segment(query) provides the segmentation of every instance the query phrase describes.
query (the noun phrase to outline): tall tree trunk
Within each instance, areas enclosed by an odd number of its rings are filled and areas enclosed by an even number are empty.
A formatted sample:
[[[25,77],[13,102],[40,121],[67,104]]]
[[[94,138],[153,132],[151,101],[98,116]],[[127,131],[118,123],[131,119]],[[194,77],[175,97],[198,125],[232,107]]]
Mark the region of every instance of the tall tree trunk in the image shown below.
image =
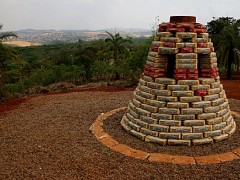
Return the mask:
[[[119,67],[119,61],[118,57],[119,59],[118,53],[116,48],[114,52],[115,66],[115,71],[116,69],[115,75],[115,79],[113,80],[119,80],[120,78],[120,76],[117,68]]]
[[[116,72],[115,76],[115,80],[120,80],[120,76],[118,72]]]
[[[234,60],[234,49],[233,51],[234,47],[233,48],[232,43],[229,48],[228,60],[227,67],[227,79],[231,79],[232,77],[232,64]]]

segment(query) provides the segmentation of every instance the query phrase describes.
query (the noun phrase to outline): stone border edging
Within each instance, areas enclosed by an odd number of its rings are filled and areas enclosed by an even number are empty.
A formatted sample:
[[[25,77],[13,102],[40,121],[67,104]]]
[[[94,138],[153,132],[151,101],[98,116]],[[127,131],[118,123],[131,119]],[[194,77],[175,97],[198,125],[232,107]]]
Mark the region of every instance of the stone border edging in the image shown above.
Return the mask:
[[[110,116],[127,108],[125,107],[120,107],[122,108],[115,109],[108,112],[99,116],[91,126],[90,129],[89,129],[102,144],[115,151],[134,158],[138,159],[147,160],[151,162],[171,163],[174,164],[197,164],[202,165],[215,164],[224,162],[228,161],[239,160],[240,158],[240,148],[235,149],[232,151],[219,154],[216,154],[204,156],[195,156],[197,157],[189,156],[183,156],[167,154],[159,153],[151,153],[140,150],[135,149],[128,146],[120,143],[114,139],[108,134],[103,130],[103,121],[107,119]],[[231,111],[232,115],[234,115],[240,118],[240,114],[236,112]]]

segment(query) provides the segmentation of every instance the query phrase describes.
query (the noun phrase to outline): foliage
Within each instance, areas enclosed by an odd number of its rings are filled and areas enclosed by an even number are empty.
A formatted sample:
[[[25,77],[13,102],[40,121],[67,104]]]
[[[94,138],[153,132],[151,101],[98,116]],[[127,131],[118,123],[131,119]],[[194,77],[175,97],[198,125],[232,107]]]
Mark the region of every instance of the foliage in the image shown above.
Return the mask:
[[[5,40],[10,37],[18,37],[15,33],[11,32],[4,32],[6,33],[1,33],[0,36],[0,41],[1,43],[4,39]],[[3,25],[0,24],[0,31],[2,29]]]
[[[5,83],[6,76],[6,72],[8,69],[7,59],[8,60],[16,60],[16,53],[11,48],[3,46],[2,43],[2,41],[12,36],[17,37],[17,35],[11,32],[7,32],[5,33],[1,33],[0,36],[0,100],[1,100],[5,93],[3,87],[3,86]],[[1,30],[3,25],[0,25],[0,30]]]
[[[136,46],[134,46],[130,55],[126,60],[127,62],[127,66],[126,66],[128,70],[127,73],[130,77],[131,81],[133,84],[139,81],[139,76],[140,76],[143,70],[143,67],[146,61],[146,59],[149,49],[151,42],[150,38],[148,41],[144,41]]]
[[[36,86],[46,86],[50,84],[65,81],[78,85],[85,82],[96,81],[110,81],[114,82],[117,73],[120,79],[130,79],[134,84],[139,77],[141,73],[143,65],[145,61],[150,43],[150,39],[146,38],[132,40],[136,43],[132,43],[131,37],[123,38],[118,33],[105,40],[101,39],[88,42],[82,41],[76,43],[64,44],[57,44],[28,47],[11,47],[0,44],[5,53],[8,50],[11,57],[5,58],[3,65],[6,70],[3,88],[8,96],[12,96],[15,94]],[[0,60],[1,58],[1,47],[0,49]]]
[[[227,74],[227,78],[230,79],[232,75],[234,64],[237,65],[236,69],[239,70],[239,64],[240,59],[238,57],[235,50],[240,48],[240,35],[239,31],[240,25],[240,20],[237,20],[231,17],[221,17],[216,19],[215,18],[210,22],[208,22],[207,27],[209,33],[214,44],[214,46],[218,56],[218,64],[221,70],[222,69]]]
[[[122,64],[126,63],[124,62],[126,57],[129,53],[129,50],[130,46],[129,46],[132,42],[131,38],[129,37],[128,36],[125,40],[123,37],[121,37],[119,33],[117,33],[114,35],[106,31],[106,32],[110,37],[111,38],[106,38],[105,41],[107,43],[107,47],[109,52],[112,52],[112,54],[111,56],[114,67],[115,74],[116,74],[115,78],[117,81],[120,77],[119,78],[119,74],[121,70],[121,64]]]
[[[16,93],[20,93],[30,88],[37,86],[46,86],[50,84],[65,81],[78,85],[85,82],[98,81],[102,81],[113,82],[118,79],[130,80],[131,84],[136,84],[142,72],[147,56],[148,51],[151,44],[152,38],[138,38],[134,39],[130,37],[123,38],[118,32],[114,34],[107,32],[109,38],[90,41],[91,42],[81,41],[76,43],[62,44],[55,44],[30,47],[11,47],[0,43],[0,97],[5,96],[10,97]],[[223,18],[214,19],[206,25],[217,52],[220,70],[227,74],[230,79],[233,70],[239,70],[239,59],[236,55],[239,50],[240,45],[239,34],[240,21],[233,18]],[[8,32],[8,34],[1,34],[0,38],[4,38],[8,35],[16,36]]]

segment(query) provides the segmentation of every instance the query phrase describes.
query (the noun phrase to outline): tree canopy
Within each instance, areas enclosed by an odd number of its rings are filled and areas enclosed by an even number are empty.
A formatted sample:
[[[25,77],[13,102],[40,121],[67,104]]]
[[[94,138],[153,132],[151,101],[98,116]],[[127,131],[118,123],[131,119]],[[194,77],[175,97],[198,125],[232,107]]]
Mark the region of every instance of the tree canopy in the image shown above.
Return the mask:
[[[46,86],[53,83],[62,82],[60,81],[69,82],[78,85],[87,82],[103,81],[108,82],[111,84],[115,82],[116,79],[127,80],[133,84],[137,82],[142,72],[143,66],[145,62],[150,44],[151,42],[149,38],[141,38],[136,40],[129,37],[123,38],[119,33],[113,34],[106,32],[109,34],[109,38],[90,41],[80,41],[76,43],[46,45],[30,47],[11,47],[6,45],[0,44],[0,59],[5,55],[4,62],[1,67],[5,69],[4,76],[4,81],[2,81],[1,89],[4,91],[3,95],[6,97],[12,97],[16,93],[22,92],[35,87],[42,86]],[[7,51],[9,55],[13,52],[15,60],[5,56]],[[138,43],[132,43],[133,41]]]
[[[4,40],[5,40],[10,37],[18,37],[15,33],[11,32],[3,32],[5,33],[1,33],[0,36],[0,43]],[[2,28],[4,26],[0,24],[0,31]]]
[[[218,18],[213,18],[213,20],[207,23],[207,29],[214,44],[214,46],[218,56],[218,64],[221,70],[226,73],[228,79],[231,79],[233,71],[239,71],[239,62],[240,60],[238,54],[237,56],[237,51],[240,47],[240,21],[239,19],[237,20],[232,17],[222,17]]]

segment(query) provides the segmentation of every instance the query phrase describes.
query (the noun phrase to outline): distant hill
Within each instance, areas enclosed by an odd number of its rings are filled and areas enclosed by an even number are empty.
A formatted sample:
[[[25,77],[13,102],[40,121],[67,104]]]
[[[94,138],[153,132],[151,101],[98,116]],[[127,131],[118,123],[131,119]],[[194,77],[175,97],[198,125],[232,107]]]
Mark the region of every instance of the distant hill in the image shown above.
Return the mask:
[[[137,33],[144,32],[148,32],[152,31],[149,29],[135,28],[125,28],[118,27],[114,28],[109,28],[102,31],[116,32],[120,32],[119,33],[121,32],[126,33]]]
[[[49,29],[45,30],[29,29],[25,29],[14,31],[16,33],[39,33],[56,32],[106,32],[104,31],[112,32],[121,33],[119,32],[126,33],[135,33],[146,32],[150,33],[151,31],[150,29],[136,28],[127,28],[117,27],[115,28],[111,28],[95,30],[84,29],[82,30],[59,30]]]
[[[31,46],[39,46],[43,44],[38,43],[34,43],[23,41],[6,41],[2,43],[4,44],[14,46],[24,47]]]
[[[24,29],[15,31],[13,32],[17,33],[48,33],[63,32],[76,32],[91,31],[89,30],[59,30],[49,29],[45,30],[31,29]]]
[[[78,40],[89,41],[97,39],[104,39],[110,36],[105,32],[107,31],[113,33],[119,33],[124,37],[129,36],[134,38],[145,37],[149,37],[153,34],[152,33],[151,31],[147,29],[135,28],[124,28],[119,27],[115,28],[110,28],[98,30],[58,30],[50,29],[46,30],[26,29],[15,31],[13,32],[18,35],[19,38],[11,38],[8,40],[15,41],[24,41],[32,43],[32,42],[42,44],[64,43],[72,43],[80,41]]]

